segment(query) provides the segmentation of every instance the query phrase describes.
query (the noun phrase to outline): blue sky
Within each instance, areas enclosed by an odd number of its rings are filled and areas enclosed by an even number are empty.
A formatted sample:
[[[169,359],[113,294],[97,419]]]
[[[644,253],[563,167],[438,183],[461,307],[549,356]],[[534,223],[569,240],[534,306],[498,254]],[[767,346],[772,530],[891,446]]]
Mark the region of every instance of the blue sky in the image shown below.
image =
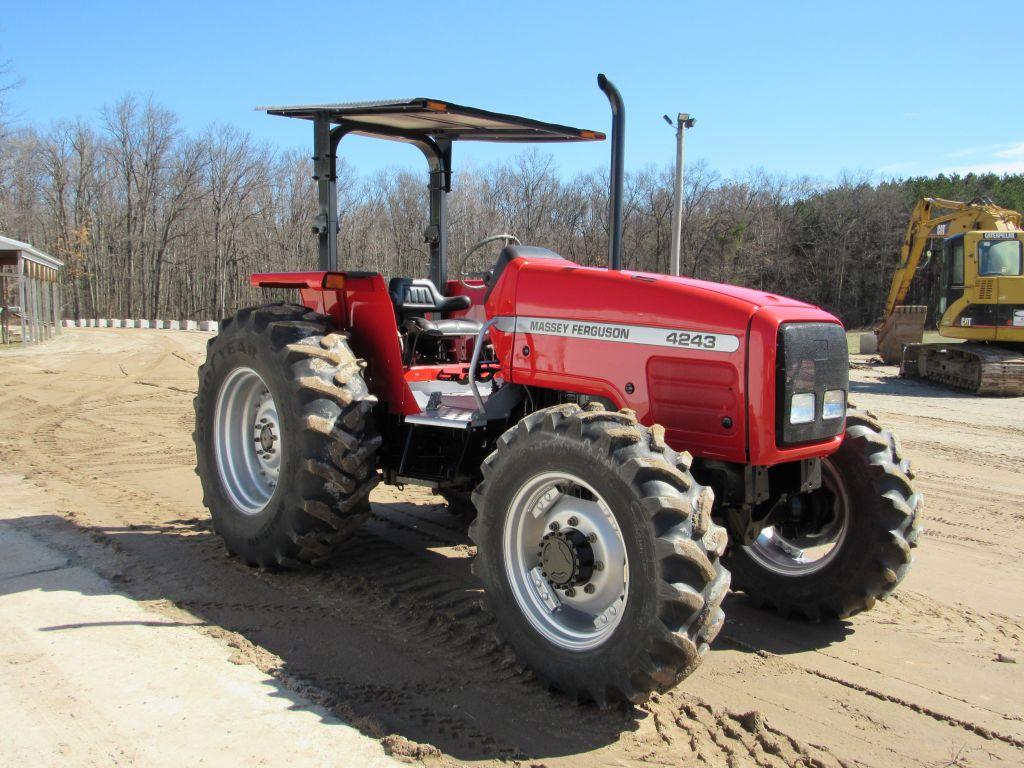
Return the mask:
[[[594,83],[600,70],[618,84],[627,104],[627,168],[673,161],[673,131],[661,120],[662,113],[691,112],[698,124],[687,136],[687,164],[700,160],[727,176],[753,169],[831,179],[846,171],[900,176],[959,170],[1024,171],[1024,103],[1019,90],[1024,48],[1020,35],[996,22],[1018,18],[1020,3],[988,1],[979,23],[958,31],[955,19],[965,19],[963,2],[682,2],[494,3],[204,2],[3,2],[0,17],[0,60],[9,59],[24,84],[10,96],[19,122],[43,125],[60,118],[95,118],[100,108],[127,93],[147,95],[179,114],[184,129],[197,132],[212,122],[232,123],[277,146],[307,149],[312,139],[309,124],[253,112],[254,105],[425,96],[599,130],[609,128],[608,104]],[[347,138],[341,153],[364,173],[389,165],[418,167],[422,161],[409,146]],[[607,164],[607,143],[552,148],[563,174]],[[519,149],[465,144],[456,149],[456,167],[506,158]]]

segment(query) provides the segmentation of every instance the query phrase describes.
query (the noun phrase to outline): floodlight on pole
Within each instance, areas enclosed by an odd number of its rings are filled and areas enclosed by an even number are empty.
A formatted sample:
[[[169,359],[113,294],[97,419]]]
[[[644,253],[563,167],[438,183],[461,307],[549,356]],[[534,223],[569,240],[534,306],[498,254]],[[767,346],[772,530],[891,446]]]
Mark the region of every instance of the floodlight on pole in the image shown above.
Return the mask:
[[[681,238],[683,203],[684,157],[684,140],[685,130],[694,126],[696,120],[687,113],[678,113],[676,123],[676,140],[677,138],[673,209],[670,266],[670,274],[677,276],[681,273]],[[672,127],[673,123],[667,114],[662,117]]]

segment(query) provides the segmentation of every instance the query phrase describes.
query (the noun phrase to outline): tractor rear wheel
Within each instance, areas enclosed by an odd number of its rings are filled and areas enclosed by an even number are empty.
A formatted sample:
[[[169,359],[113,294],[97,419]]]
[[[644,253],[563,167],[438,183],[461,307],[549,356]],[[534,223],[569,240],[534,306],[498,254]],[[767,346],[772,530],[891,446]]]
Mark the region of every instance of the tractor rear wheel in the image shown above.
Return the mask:
[[[369,393],[362,376],[362,364],[351,351],[345,334],[333,332],[328,319],[301,306],[277,304],[245,309],[223,321],[220,333],[208,342],[206,362],[199,368],[199,389],[194,402],[197,469],[215,530],[221,535],[228,550],[252,565],[271,568],[323,563],[329,559],[337,545],[369,515],[368,493],[377,484],[376,455],[380,444],[371,413],[376,399]]]
[[[603,706],[615,700],[644,701],[652,691],[673,686],[696,668],[725,619],[720,606],[729,586],[729,574],[718,560],[728,538],[724,530],[710,521],[713,492],[695,482],[689,471],[690,455],[676,453],[665,444],[662,429],[639,426],[632,411],[610,412],[593,403],[585,410],[570,403],[534,412],[500,437],[497,448],[483,463],[484,481],[472,494],[479,513],[469,532],[478,549],[472,570],[481,579],[500,634],[516,653],[521,667],[531,669],[543,683],[578,700],[592,700]]]
[[[784,615],[799,615],[815,621],[832,617],[845,618],[870,608],[894,590],[910,569],[919,534],[916,520],[922,497],[913,488],[909,461],[904,458],[896,437],[867,412],[850,408],[847,414],[845,439],[837,452],[822,461],[822,487],[816,491],[832,510],[823,529],[787,537],[772,527],[766,528],[750,546],[732,546],[726,561],[733,575],[733,587],[744,592],[758,605],[774,608]]]

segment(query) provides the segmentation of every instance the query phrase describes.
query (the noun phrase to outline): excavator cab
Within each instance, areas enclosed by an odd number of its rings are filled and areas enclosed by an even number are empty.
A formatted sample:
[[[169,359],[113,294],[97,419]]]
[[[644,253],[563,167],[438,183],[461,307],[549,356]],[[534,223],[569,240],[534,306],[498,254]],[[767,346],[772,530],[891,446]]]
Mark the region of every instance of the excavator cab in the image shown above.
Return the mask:
[[[974,230],[951,236],[943,241],[943,263],[941,273],[940,313],[939,330],[945,336],[977,342],[1024,342],[1024,324],[1019,321],[1019,312],[1024,311],[1024,231],[982,231]]]

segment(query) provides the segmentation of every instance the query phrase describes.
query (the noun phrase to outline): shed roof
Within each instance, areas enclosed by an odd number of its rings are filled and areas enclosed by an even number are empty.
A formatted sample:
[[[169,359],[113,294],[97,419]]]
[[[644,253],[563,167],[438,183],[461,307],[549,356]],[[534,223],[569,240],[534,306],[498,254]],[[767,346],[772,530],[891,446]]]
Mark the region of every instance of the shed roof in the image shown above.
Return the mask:
[[[318,116],[327,116],[333,123],[349,125],[353,133],[381,138],[424,136],[461,140],[497,142],[550,142],[603,140],[606,136],[601,132],[575,128],[451,103],[441,100],[420,97],[409,99],[285,106],[265,106],[256,108],[270,114],[311,120]]]
[[[30,244],[0,235],[0,250],[14,250],[22,252],[24,258],[39,264],[53,268],[58,269],[65,265],[63,262],[37,249]]]

